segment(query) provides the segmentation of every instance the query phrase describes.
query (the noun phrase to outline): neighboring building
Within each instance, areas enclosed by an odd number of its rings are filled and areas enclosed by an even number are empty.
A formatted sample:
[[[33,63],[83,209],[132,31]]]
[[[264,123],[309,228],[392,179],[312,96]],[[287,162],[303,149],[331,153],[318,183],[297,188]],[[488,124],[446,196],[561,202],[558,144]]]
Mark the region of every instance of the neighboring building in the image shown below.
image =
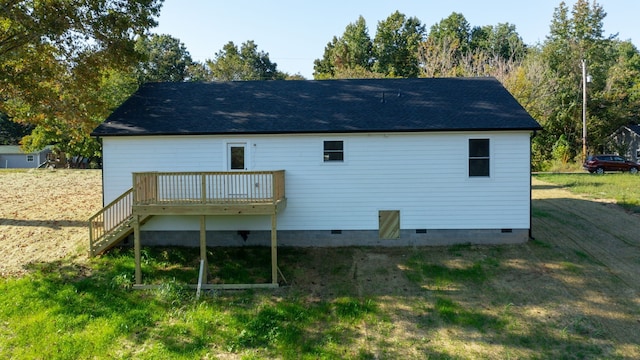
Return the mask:
[[[47,156],[52,150],[48,147],[36,152],[27,153],[23,152],[20,146],[8,145],[0,145],[0,168],[37,168],[45,164],[47,160]]]
[[[267,244],[277,216],[277,243],[296,246],[337,246],[360,245],[393,246],[468,243],[519,243],[529,239],[531,227],[530,139],[541,127],[495,78],[449,78],[445,79],[379,79],[307,81],[262,81],[195,83],[152,83],[144,85],[91,134],[100,139],[103,147],[103,193],[105,205],[133,187],[132,173],[138,173],[132,201],[139,206],[137,214],[152,214],[142,208],[151,198],[157,211],[167,210],[161,198],[181,199],[182,210],[139,221],[142,242],[177,245],[198,245],[198,232],[206,227],[208,245]],[[241,179],[242,173],[265,172],[275,176],[284,170],[286,205],[273,210],[273,216],[250,215],[253,208],[245,205],[237,211],[208,207],[197,215],[183,204],[199,200],[189,195],[175,195],[185,187],[196,187],[194,194],[205,202],[212,196],[203,193],[228,181],[219,196],[233,206],[250,192],[265,188],[271,197],[276,177]],[[168,174],[175,172],[228,172],[238,180],[219,180]]]
[[[640,162],[640,125],[628,125],[620,127],[617,131],[610,135],[610,146],[613,151],[629,160],[636,162]]]

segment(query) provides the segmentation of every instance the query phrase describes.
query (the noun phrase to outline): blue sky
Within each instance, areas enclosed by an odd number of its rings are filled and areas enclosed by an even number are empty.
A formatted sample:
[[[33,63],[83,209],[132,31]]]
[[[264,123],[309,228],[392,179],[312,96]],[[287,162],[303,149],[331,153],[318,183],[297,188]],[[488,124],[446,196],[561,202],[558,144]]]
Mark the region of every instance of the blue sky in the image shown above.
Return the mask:
[[[312,80],[313,61],[323,55],[324,47],[334,36],[340,36],[348,24],[356,21],[360,14],[365,18],[372,39],[375,35],[376,25],[397,10],[408,16],[416,16],[428,28],[454,12],[462,13],[471,26],[494,25],[507,22],[514,25],[526,44],[535,44],[545,40],[554,10],[561,0],[522,1],[518,0],[385,0],[325,0],[321,1],[285,0],[165,0],[159,20],[159,26],[153,31],[160,34],[169,34],[179,39],[185,44],[193,59],[199,61],[212,58],[227,42],[232,41],[238,46],[248,40],[254,40],[260,50],[269,53],[271,61],[276,62],[279,70],[292,74],[299,73]],[[607,13],[604,23],[605,35],[618,33],[618,39],[631,40],[640,48],[640,0],[599,0]],[[575,1],[567,0],[570,8]]]

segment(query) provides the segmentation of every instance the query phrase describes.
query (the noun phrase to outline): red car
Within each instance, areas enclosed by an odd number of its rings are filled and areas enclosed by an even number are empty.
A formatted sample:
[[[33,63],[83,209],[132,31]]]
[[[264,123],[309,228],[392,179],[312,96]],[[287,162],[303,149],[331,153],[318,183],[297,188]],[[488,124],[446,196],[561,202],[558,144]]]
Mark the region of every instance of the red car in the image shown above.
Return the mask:
[[[589,156],[582,167],[591,173],[603,174],[606,171],[627,171],[632,174],[636,174],[640,169],[640,164],[629,161],[620,156],[604,154],[605,155],[595,155]]]

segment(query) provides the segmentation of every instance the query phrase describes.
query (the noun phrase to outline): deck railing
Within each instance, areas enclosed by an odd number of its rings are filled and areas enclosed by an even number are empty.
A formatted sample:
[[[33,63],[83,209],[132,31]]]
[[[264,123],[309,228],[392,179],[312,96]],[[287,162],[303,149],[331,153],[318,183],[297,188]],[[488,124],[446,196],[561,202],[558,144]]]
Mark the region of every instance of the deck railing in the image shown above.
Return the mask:
[[[133,205],[171,204],[175,205],[204,204],[235,204],[258,203],[273,203],[285,198],[284,170],[276,171],[209,172],[142,172],[133,174]]]
[[[90,241],[90,249],[91,255],[95,255],[96,249],[100,248],[99,244],[107,237],[110,232],[126,222],[132,216],[133,189],[129,189],[124,193],[94,215],[89,219]]]

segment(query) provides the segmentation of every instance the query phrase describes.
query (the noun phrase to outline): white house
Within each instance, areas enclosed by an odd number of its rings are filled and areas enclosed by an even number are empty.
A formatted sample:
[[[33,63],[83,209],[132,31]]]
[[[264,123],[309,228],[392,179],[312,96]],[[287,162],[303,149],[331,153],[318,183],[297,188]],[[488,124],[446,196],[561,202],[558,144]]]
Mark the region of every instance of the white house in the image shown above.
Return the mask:
[[[252,197],[248,194],[266,188],[266,198],[274,195],[276,181],[283,187],[283,203],[268,214],[245,207],[236,213],[227,206],[223,212],[185,209],[165,214],[139,208],[141,242],[171,245],[197,245],[205,228],[207,245],[269,244],[270,232],[277,226],[277,242],[282,245],[303,246],[375,245],[380,246],[433,245],[461,243],[519,243],[530,238],[531,222],[530,139],[541,127],[494,78],[448,78],[444,79],[392,79],[186,83],[153,83],[144,85],[91,134],[102,141],[104,202],[108,204],[134,186],[134,203],[143,204],[142,193],[154,193],[144,199],[184,201],[212,199],[215,184],[227,184],[221,199]],[[266,178],[240,177],[244,174],[267,172]],[[220,180],[198,175],[202,172],[216,172],[207,176],[231,176]],[[175,195],[185,186],[196,188],[187,195]],[[153,211],[167,210],[166,203],[157,202]],[[272,172],[284,170],[283,182]],[[152,185],[142,188],[152,178]]]

